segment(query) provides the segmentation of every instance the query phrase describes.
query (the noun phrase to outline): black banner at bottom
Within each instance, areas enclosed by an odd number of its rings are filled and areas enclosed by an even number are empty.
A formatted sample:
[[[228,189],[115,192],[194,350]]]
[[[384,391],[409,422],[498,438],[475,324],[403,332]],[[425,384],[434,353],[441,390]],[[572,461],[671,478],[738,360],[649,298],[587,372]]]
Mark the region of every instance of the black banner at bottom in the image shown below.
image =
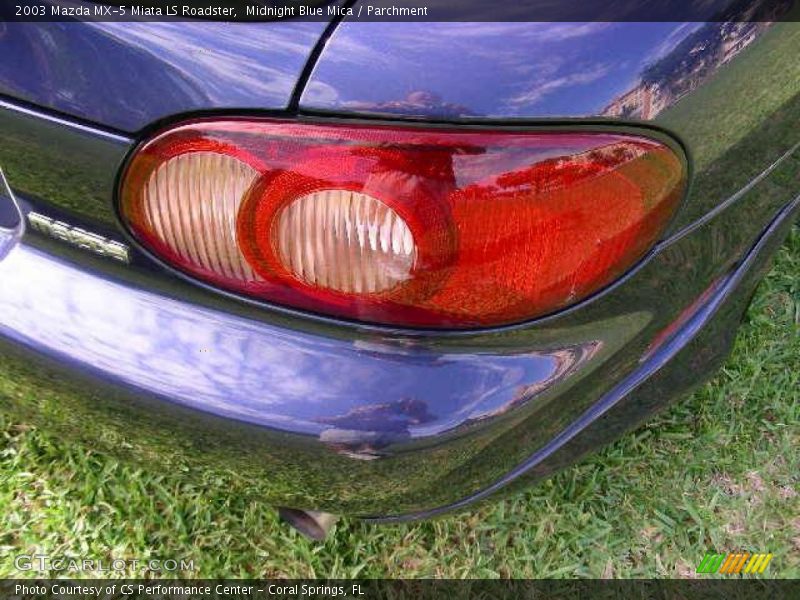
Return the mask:
[[[452,599],[567,599],[585,598],[598,599],[681,599],[710,598],[722,600],[764,598],[775,600],[800,598],[800,580],[724,579],[709,579],[689,580],[374,580],[112,580],[66,579],[0,580],[0,597],[7,599],[111,600],[122,599],[195,600],[240,599],[245,600],[320,599],[341,598],[365,600],[395,599],[399,600]]]

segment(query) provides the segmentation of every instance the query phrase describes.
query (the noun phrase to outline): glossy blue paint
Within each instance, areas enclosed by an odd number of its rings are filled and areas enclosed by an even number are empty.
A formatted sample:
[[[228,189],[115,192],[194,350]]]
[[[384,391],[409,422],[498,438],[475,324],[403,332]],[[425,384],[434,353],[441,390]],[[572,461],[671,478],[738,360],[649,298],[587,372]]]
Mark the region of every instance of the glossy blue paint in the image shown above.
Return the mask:
[[[344,342],[271,326],[219,311],[210,310],[102,278],[30,247],[22,247],[0,264],[0,280],[4,281],[2,332],[47,354],[101,370],[108,378],[137,386],[144,392],[160,395],[193,409],[293,433],[331,437],[333,429],[360,431],[368,441],[374,436],[390,435],[413,439],[441,436],[471,421],[483,419],[520,401],[519,389],[544,388],[583,369],[591,358],[599,359],[600,341],[589,340],[544,352],[528,352],[495,357],[479,352],[446,354],[384,341],[355,340]]]
[[[719,363],[693,360],[695,335],[724,357],[746,298],[758,281],[761,267],[782,237],[800,205],[796,200],[767,232],[758,248],[710,299],[696,308],[695,317],[653,354],[634,340],[653,341],[675,309],[672,297],[650,312],[633,310],[635,303],[618,301],[647,280],[643,271],[602,303],[608,317],[584,322],[560,319],[549,328],[516,328],[527,340],[528,350],[503,344],[513,331],[484,336],[490,343],[467,340],[450,348],[429,340],[418,342],[390,335],[331,338],[241,317],[149,291],[40,248],[32,236],[0,262],[3,310],[0,316],[0,346],[4,364],[23,353],[14,372],[26,387],[27,368],[36,374],[38,393],[56,397],[58,409],[77,419],[68,435],[101,435],[68,391],[77,385],[95,411],[105,411],[98,424],[103,431],[121,419],[125,436],[168,456],[185,445],[178,433],[199,441],[210,435],[223,447],[213,459],[200,447],[193,449],[193,459],[207,466],[231,468],[244,459],[246,467],[268,469],[276,489],[265,500],[381,517],[391,515],[430,516],[443,506],[456,508],[501,489],[572,441],[592,445],[581,433],[621,404],[653,399],[643,384],[666,366],[679,371],[684,384],[699,380]],[[723,223],[712,223],[674,242],[679,248],[662,250],[666,262],[705,241]],[[170,442],[151,443],[144,432],[149,420]],[[658,386],[661,404],[674,398],[680,387]],[[290,475],[276,476],[280,465],[305,477],[292,485]],[[611,382],[619,377],[619,384],[604,396],[601,381]],[[615,417],[630,427],[632,416],[626,409]],[[58,412],[43,412],[48,427]],[[709,319],[719,314],[719,322],[708,332]],[[302,494],[298,498],[286,493],[287,484]],[[659,257],[651,269],[664,271]],[[544,444],[548,450],[525,457]]]
[[[781,79],[785,56],[800,54],[800,23],[591,22],[581,23],[362,23],[345,20],[335,29],[317,61],[299,103],[302,111],[411,119],[539,123],[594,121],[613,125],[638,123],[661,127],[683,143],[691,160],[695,185],[676,224],[681,227],[695,221],[759,173],[798,141],[793,129],[779,129],[774,143],[752,145],[752,161],[735,165],[739,178],[729,178],[726,156],[771,123],[783,123],[783,111],[800,97],[798,87]],[[738,74],[742,85],[730,86],[724,95],[708,94],[736,63],[744,64]],[[761,44],[784,45],[767,59],[746,62]],[[747,69],[775,71],[771,81],[753,84]],[[713,132],[697,123],[720,123]],[[748,115],[744,118],[732,118],[736,113]]]
[[[692,193],[672,230],[638,266],[610,288],[556,315],[512,327],[455,334],[400,331],[321,319],[224,295],[180,277],[133,247],[131,264],[123,266],[30,231],[0,261],[0,403],[3,409],[85,440],[111,438],[116,449],[220,474],[233,471],[253,482],[254,499],[263,502],[373,516],[418,515],[478,498],[518,478],[541,476],[637,423],[711,373],[725,355],[748,296],[795,207],[786,208],[796,195],[798,94],[791,90],[750,88],[746,77],[737,92],[698,106],[665,126],[688,147],[694,173]],[[613,23],[565,24],[357,24],[344,22],[325,46],[301,101],[301,119],[316,112],[457,120],[497,117],[531,122],[588,117],[621,129],[644,125],[654,115],[610,114],[610,107],[638,85],[644,65],[668,54],[702,25]],[[229,30],[210,23],[136,24],[12,26],[0,39],[21,60],[0,64],[2,93],[120,130],[135,131],[176,113],[226,108],[285,108],[321,30],[319,24],[290,23],[239,25]],[[34,210],[124,240],[111,204],[114,176],[136,139],[0,102],[0,166],[5,167],[23,212]],[[695,133],[698,123],[720,118],[755,97],[759,117],[730,131],[723,118],[714,145]],[[713,312],[701,330],[660,338],[692,306]],[[748,266],[712,305],[696,304],[712,283],[734,281],[730,274],[744,261]],[[714,69],[685,96],[713,92]],[[749,250],[769,230],[756,261]],[[784,24],[777,34],[792,39],[792,24]],[[768,229],[777,214],[784,214],[780,226]]]
[[[301,72],[326,25],[321,22],[230,23],[186,22],[5,23],[0,34],[0,93],[123,131],[137,131],[158,120],[191,111],[217,109],[284,109],[288,106]]]
[[[2,405],[50,428],[62,423],[64,434],[90,439],[111,430],[141,451],[190,462],[192,468],[232,470],[255,479],[268,469],[271,492],[259,487],[260,501],[371,516],[415,514],[454,503],[492,486],[597,404],[607,388],[624,381],[651,352],[650,344],[713,282],[729,273],[792,194],[787,176],[797,158],[792,151],[705,219],[663,241],[640,266],[603,293],[550,318],[512,327],[453,335],[405,332],[318,321],[226,297],[179,279],[135,249],[128,267],[29,231],[1,262],[0,367],[14,376],[0,379],[0,384],[21,386],[23,393],[0,393]],[[86,143],[90,129],[49,121],[50,135],[69,143]],[[722,322],[730,331],[741,310],[742,291],[733,298]],[[684,370],[686,383],[698,380],[717,363],[704,361]],[[23,211],[53,211],[39,199],[17,194]],[[714,333],[709,343],[722,355],[729,344]],[[12,110],[9,125],[28,122],[30,114]],[[658,388],[664,402],[674,397],[680,386]],[[582,434],[571,441],[590,444]],[[25,394],[35,386],[35,402]]]
[[[363,23],[346,21],[337,28],[316,65],[301,100],[301,108],[422,117],[475,117],[508,118],[598,116],[612,99],[634,86],[645,66],[666,53],[701,24],[679,23],[605,23]]]

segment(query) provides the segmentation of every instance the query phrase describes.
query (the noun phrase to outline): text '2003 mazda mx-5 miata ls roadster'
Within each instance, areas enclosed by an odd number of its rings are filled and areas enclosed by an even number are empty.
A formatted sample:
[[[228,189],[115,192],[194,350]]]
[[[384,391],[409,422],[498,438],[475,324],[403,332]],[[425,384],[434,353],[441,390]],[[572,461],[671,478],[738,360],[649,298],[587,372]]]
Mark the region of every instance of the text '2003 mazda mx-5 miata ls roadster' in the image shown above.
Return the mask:
[[[218,23],[209,21],[8,21],[0,24],[0,382],[0,410],[94,445],[162,464],[247,477],[259,502],[281,508],[284,517],[309,535],[321,537],[335,514],[386,522],[429,517],[541,479],[618,436],[707,379],[724,361],[748,301],[800,207],[800,26],[788,19],[708,20],[704,22],[365,22],[337,15],[329,20]]]

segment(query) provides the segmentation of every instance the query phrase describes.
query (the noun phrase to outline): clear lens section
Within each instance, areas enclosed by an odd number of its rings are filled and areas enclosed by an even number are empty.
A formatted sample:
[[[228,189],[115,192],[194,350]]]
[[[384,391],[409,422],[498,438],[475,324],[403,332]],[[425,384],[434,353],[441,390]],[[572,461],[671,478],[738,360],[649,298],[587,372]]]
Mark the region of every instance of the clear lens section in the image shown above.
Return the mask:
[[[389,206],[369,195],[342,190],[324,190],[301,196],[282,209],[277,217],[273,237],[279,257],[284,266],[297,277],[310,285],[350,293],[376,293],[392,289],[410,278],[416,256],[416,250],[413,235],[405,221]]]
[[[236,216],[243,197],[258,176],[258,172],[247,164],[233,157],[209,151],[180,154],[170,159],[153,171],[144,187],[142,207],[145,221],[149,228],[157,234],[158,238],[182,259],[206,270],[232,278],[246,280],[258,279],[239,249],[236,238]]]

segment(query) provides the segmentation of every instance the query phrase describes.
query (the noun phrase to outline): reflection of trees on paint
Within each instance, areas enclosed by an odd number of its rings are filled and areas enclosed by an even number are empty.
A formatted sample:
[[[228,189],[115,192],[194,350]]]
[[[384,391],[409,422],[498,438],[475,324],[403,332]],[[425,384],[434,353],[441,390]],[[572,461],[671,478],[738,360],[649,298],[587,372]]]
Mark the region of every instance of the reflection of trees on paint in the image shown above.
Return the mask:
[[[430,412],[428,403],[414,398],[402,398],[401,400],[366,406],[358,406],[343,414],[318,419],[318,422],[331,426],[320,433],[320,440],[331,450],[354,459],[372,460],[382,457],[382,449],[389,445],[410,439],[413,435],[411,429],[415,426],[426,424],[436,420],[436,416]]]
[[[445,118],[454,118],[466,116],[476,116],[474,112],[465,106],[447,102],[437,95],[427,91],[412,91],[404,99],[384,102],[349,102],[344,105],[349,109],[389,114],[414,114],[418,115]]]
[[[710,23],[692,33],[671,52],[661,59],[647,67],[642,74],[642,83],[651,86],[658,86],[670,94],[677,97],[689,91],[715,71],[720,66],[728,62],[737,54],[755,40],[757,36],[768,27],[769,23],[736,22],[738,23]]]
[[[605,107],[602,115],[628,118],[651,119],[706,81],[723,65],[730,61],[768,29],[777,18],[790,8],[791,4],[788,0],[784,2],[772,2],[765,6],[761,3],[741,2],[733,6],[724,21],[707,23],[688,35],[667,54],[644,68],[637,85],[619,96]]]

